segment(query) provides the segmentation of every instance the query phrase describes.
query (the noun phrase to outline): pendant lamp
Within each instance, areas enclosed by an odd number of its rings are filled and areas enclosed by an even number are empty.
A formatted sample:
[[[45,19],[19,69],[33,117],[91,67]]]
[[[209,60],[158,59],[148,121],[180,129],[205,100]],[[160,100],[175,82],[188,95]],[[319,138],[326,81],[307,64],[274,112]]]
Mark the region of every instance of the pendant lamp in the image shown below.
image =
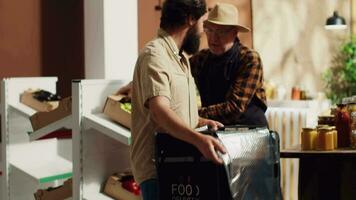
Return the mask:
[[[337,11],[334,11],[333,16],[332,16],[328,18],[325,25],[325,29],[330,30],[335,30],[346,29],[347,27],[345,19],[343,17],[339,16]]]

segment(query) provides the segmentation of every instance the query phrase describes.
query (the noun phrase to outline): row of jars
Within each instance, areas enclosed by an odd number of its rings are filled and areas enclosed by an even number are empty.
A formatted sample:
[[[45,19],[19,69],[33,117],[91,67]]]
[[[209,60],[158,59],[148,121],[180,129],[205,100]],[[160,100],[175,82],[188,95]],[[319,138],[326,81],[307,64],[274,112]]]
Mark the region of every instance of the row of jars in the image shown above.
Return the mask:
[[[337,148],[338,141],[337,132],[335,126],[329,126],[321,125],[316,128],[303,128],[301,136],[301,146],[302,150],[333,150]]]
[[[337,108],[333,109],[330,116],[319,116],[318,125],[323,125],[336,126],[338,137],[338,146],[342,148],[349,147],[356,148],[356,95],[351,98],[345,98],[341,104],[337,104]]]
[[[352,148],[356,148],[356,95],[349,97],[344,98],[342,102],[345,104],[348,112],[349,113],[350,121],[351,137],[350,135],[351,141],[351,146]]]

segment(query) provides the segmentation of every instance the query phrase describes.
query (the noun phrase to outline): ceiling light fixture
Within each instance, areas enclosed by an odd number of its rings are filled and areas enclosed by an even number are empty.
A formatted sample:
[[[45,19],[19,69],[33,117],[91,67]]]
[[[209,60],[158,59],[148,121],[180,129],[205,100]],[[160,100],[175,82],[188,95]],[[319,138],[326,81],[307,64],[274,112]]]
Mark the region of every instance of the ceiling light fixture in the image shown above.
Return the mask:
[[[335,30],[346,29],[347,27],[345,19],[343,17],[339,16],[337,11],[334,11],[333,16],[332,16],[328,18],[325,25],[325,29],[330,30]]]

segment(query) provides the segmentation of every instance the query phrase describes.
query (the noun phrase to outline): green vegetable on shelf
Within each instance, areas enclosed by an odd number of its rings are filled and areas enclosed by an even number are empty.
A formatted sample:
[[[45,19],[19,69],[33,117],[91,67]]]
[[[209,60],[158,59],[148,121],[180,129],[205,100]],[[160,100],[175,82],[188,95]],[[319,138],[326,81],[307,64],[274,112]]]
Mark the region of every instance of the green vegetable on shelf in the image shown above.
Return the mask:
[[[129,102],[125,102],[127,103],[121,103],[121,109],[122,109],[127,112],[131,114],[131,108],[132,110],[131,103]]]

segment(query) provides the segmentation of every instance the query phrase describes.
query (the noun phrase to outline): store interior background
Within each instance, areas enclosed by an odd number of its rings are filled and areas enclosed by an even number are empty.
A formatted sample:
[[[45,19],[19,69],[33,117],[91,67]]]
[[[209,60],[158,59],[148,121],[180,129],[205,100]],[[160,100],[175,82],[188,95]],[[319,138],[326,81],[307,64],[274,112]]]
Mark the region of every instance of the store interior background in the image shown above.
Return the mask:
[[[144,44],[155,37],[159,25],[160,11],[155,8],[163,1],[155,0],[139,0],[135,3],[115,0],[105,0],[105,5],[96,0],[1,0],[0,8],[0,78],[9,77],[27,77],[58,76],[58,93],[62,96],[69,96],[71,92],[71,80],[87,78],[107,78],[111,79],[120,78],[131,79],[134,61]],[[250,0],[207,0],[209,8],[217,2],[227,2],[235,4],[239,9],[241,23],[251,28],[251,32],[239,34],[241,41],[248,46],[254,48],[260,53],[264,66],[265,80],[279,87],[283,87],[287,92],[285,98],[289,98],[289,91],[294,86],[301,86],[315,96],[319,92],[323,91],[323,82],[320,75],[330,66],[332,57],[336,54],[339,45],[350,36],[351,30],[349,25],[346,30],[328,31],[323,28],[326,20],[336,10],[344,17],[348,25],[356,22],[355,13],[351,13],[350,7],[356,5],[354,0]],[[123,40],[130,38],[126,42],[132,44],[137,51],[126,54],[121,52],[111,58],[110,62],[96,62],[96,57],[90,56],[86,52],[96,53],[105,57],[105,53],[111,53],[115,55],[115,48],[125,51],[126,44],[115,43],[119,47],[110,48],[106,52],[99,48],[91,48],[93,41],[97,46],[100,42],[110,45],[110,40],[101,41],[85,40],[86,35],[94,33],[100,35],[100,22],[93,20],[96,16],[84,11],[99,9],[103,6],[102,11],[110,6],[110,15],[105,15],[99,11],[99,16],[104,18],[110,16],[111,21],[102,23],[106,26],[115,27],[118,34],[104,35],[112,39],[119,38]],[[124,75],[109,72],[95,75],[95,71],[88,75],[88,65],[98,68],[107,68],[105,63],[112,68],[119,68]],[[202,48],[207,47],[205,35],[202,39]],[[93,26],[91,30],[97,30],[98,32],[86,30],[85,25]],[[136,12],[131,12],[132,6],[136,6]],[[127,24],[138,27],[129,29]],[[94,7],[88,8],[88,4]]]
[[[221,2],[227,2],[235,4],[239,9],[241,23],[251,28],[252,32],[240,34],[241,39],[247,46],[255,48],[261,55],[264,64],[265,80],[270,81],[276,85],[283,85],[287,91],[294,86],[302,86],[313,94],[323,90],[323,83],[321,79],[321,73],[330,66],[330,60],[337,50],[337,45],[350,35],[350,28],[340,31],[328,31],[324,29],[325,20],[336,10],[346,19],[346,23],[350,24],[351,16],[350,9],[351,1],[345,0],[319,0],[307,1],[289,0],[285,1],[271,0],[262,1],[256,0],[221,0]],[[59,93],[65,96],[70,95],[70,83],[72,79],[85,78],[85,72],[84,11],[84,0],[79,0],[2,0],[0,8],[0,78],[19,76],[59,76]],[[146,42],[155,37],[159,23],[160,11],[155,9],[162,1],[154,0],[137,1],[138,11],[138,22],[132,22],[138,24],[138,46],[137,51],[143,47]],[[112,19],[121,30],[126,35],[124,26],[120,27],[122,20],[129,21],[129,16],[125,19]],[[125,3],[121,2],[117,9],[117,13],[125,9]],[[209,7],[213,6],[216,0],[208,0]],[[202,47],[207,47],[204,35],[202,41]],[[117,55],[118,64],[123,55]],[[127,67],[129,71],[134,67]]]

